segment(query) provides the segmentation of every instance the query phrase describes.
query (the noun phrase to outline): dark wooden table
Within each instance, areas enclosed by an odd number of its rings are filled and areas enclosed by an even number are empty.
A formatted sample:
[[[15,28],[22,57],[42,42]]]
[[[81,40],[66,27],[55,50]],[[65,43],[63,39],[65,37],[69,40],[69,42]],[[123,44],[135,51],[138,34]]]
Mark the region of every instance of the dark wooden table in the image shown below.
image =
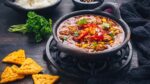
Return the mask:
[[[0,74],[3,71],[6,66],[9,66],[9,64],[3,63],[1,61],[7,54],[15,50],[20,49],[25,49],[27,57],[30,57],[37,61],[40,65],[44,67],[44,69],[43,73],[50,73],[47,68],[47,66],[44,60],[43,59],[43,52],[45,48],[46,42],[45,40],[44,42],[37,44],[33,43],[29,41],[27,36],[20,34],[16,33],[12,33],[8,32],[8,28],[12,25],[16,24],[25,23],[26,19],[26,17],[22,14],[19,12],[15,11],[12,9],[8,7],[3,4],[5,0],[0,0]],[[72,2],[72,0],[63,0],[61,4],[53,11],[51,11],[44,15],[45,17],[49,18],[49,17],[53,19],[54,22],[59,18],[64,15],[71,12],[71,11],[75,11],[77,9],[74,6]],[[11,83],[13,84],[33,84],[32,78],[29,76],[22,80]],[[69,80],[64,82],[65,81],[62,81],[58,84],[79,84],[79,81],[80,83],[81,84],[83,84],[83,81],[70,80],[72,79]],[[120,5],[124,0],[107,0],[110,1],[115,1],[119,3]]]

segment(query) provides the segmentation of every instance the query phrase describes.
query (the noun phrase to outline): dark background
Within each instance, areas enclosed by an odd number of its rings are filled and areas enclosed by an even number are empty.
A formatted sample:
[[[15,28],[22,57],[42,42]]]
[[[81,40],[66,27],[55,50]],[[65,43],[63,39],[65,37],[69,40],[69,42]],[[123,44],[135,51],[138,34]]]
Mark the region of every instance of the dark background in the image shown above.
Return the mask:
[[[9,65],[10,64],[2,63],[1,61],[7,54],[15,50],[21,49],[25,49],[27,57],[30,57],[37,61],[44,69],[43,73],[50,73],[47,68],[47,66],[44,60],[43,59],[43,52],[45,48],[46,42],[47,41],[41,42],[43,43],[36,44],[30,41],[27,36],[20,34],[16,33],[12,33],[8,32],[8,29],[11,25],[25,23],[26,19],[26,16],[20,12],[15,11],[12,9],[4,5],[4,1],[6,0],[0,0],[0,74],[5,68],[5,67]],[[52,18],[52,19],[54,22],[62,16],[66,14],[72,12],[70,11],[75,11],[77,10],[74,5],[73,6],[72,0],[62,0],[62,1],[58,7],[55,10],[44,13],[44,16],[47,18]],[[11,84],[33,84],[32,78],[29,76],[22,80],[15,82]],[[79,82],[75,80],[71,80],[71,79],[68,81],[64,81],[66,82],[61,81],[59,84],[79,84]],[[128,0],[107,0],[105,1],[110,1],[117,2],[119,5]],[[81,81],[80,84],[83,84],[83,81]]]

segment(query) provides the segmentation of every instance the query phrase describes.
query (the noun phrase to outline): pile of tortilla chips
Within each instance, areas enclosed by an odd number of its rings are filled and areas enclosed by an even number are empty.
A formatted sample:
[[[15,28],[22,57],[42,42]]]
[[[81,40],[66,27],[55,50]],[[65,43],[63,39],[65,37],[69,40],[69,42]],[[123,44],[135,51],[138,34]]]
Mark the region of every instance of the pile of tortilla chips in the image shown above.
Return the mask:
[[[26,52],[22,49],[20,49],[18,50],[13,52],[9,54],[7,54],[9,55],[5,57],[2,61],[7,63],[18,64],[16,65],[12,65],[11,67],[7,66],[1,75],[0,84],[11,82],[22,79],[27,75],[32,75],[33,81],[34,79],[34,84],[43,84],[41,83],[48,84],[52,84],[56,82],[57,79],[58,81],[59,77],[60,76],[56,76],[45,74],[37,74],[43,70],[44,69],[31,58],[26,58],[25,53]],[[20,67],[16,66],[19,65],[20,65]]]

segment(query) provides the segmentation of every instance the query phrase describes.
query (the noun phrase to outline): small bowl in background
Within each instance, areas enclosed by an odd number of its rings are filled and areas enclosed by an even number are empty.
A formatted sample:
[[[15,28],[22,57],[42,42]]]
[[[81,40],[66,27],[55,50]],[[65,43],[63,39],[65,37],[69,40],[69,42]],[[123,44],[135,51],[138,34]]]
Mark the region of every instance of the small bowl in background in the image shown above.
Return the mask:
[[[72,0],[72,1],[77,8],[80,9],[92,9],[97,7],[101,5],[104,1],[105,0],[96,0],[93,2],[84,2],[80,0]]]
[[[5,3],[5,5],[17,11],[25,12],[32,11],[38,11],[36,12],[47,11],[45,10],[49,11],[47,10],[52,10],[56,8],[61,2],[63,0],[56,0],[58,1],[53,4],[50,4],[49,6],[38,8],[31,9],[23,8],[23,7],[18,5],[14,3],[16,1],[14,0],[6,0]]]

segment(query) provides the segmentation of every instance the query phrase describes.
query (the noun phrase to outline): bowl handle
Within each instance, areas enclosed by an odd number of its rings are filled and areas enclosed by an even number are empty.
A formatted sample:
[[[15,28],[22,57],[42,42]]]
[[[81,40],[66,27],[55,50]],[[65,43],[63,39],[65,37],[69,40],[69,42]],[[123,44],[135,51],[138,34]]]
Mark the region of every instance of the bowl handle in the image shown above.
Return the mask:
[[[104,2],[102,5],[94,9],[94,11],[100,11],[98,10],[102,11],[106,11],[104,12],[111,14],[117,18],[117,19],[121,19],[121,16],[118,4],[113,2]]]

